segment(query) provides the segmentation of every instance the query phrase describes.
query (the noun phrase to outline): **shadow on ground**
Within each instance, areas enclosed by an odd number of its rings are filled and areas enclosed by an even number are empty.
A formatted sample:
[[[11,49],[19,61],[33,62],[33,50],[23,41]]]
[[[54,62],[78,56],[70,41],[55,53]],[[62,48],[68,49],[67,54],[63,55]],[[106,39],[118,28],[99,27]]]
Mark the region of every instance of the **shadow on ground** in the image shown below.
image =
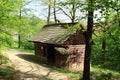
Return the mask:
[[[45,76],[34,74],[35,75],[26,73],[20,72],[18,72],[15,77],[14,80],[52,80],[54,79],[50,79]]]
[[[34,70],[32,66],[32,70],[26,72],[21,72],[21,71],[19,71],[17,72],[16,76],[18,76],[18,77],[16,77],[17,78],[17,80],[53,80],[53,79],[46,78],[49,76],[49,73],[51,73],[53,71],[50,69],[50,71],[47,73],[47,75],[40,75],[39,74],[37,75],[37,74],[30,74],[29,72],[34,72]],[[49,68],[47,64],[44,64],[40,62],[38,58],[37,59],[35,55],[32,55],[32,54],[19,54],[15,56],[18,56],[18,57],[30,62],[35,63],[41,66],[48,67]],[[20,77],[20,78],[19,78]]]
[[[40,61],[35,55],[31,54],[19,54],[15,56],[18,56],[20,58],[24,59],[24,60],[38,64],[42,66],[49,67],[47,64],[40,62]]]

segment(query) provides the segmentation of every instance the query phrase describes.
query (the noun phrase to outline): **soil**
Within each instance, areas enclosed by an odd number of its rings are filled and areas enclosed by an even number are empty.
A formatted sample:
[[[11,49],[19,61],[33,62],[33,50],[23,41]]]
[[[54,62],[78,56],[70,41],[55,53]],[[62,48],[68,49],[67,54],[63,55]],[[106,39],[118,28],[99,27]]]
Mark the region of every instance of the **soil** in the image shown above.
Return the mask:
[[[10,60],[15,66],[15,70],[18,71],[18,72],[15,77],[16,77],[16,80],[69,80],[66,74],[63,74],[51,69],[52,68],[48,67],[48,65],[40,63],[38,59],[36,59],[36,57],[32,54],[27,53],[18,51],[19,50],[11,49],[7,51],[7,54]]]

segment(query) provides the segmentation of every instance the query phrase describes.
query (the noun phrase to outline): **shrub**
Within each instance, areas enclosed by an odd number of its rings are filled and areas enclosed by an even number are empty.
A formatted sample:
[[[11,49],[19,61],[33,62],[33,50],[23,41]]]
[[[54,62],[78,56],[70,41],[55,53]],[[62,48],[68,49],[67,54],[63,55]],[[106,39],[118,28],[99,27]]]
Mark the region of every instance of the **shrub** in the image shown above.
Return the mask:
[[[24,49],[29,49],[34,50],[34,44],[30,42],[26,41],[24,42],[22,42],[22,47],[23,45]]]

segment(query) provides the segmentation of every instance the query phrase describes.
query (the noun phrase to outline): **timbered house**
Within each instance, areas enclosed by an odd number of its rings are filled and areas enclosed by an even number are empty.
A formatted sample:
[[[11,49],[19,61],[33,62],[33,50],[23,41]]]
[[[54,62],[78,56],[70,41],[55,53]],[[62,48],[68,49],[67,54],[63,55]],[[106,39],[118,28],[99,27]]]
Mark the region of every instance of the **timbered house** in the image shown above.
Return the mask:
[[[85,46],[85,36],[83,34],[83,30],[82,32],[81,28],[77,29],[74,31],[70,31],[69,32],[68,27],[72,27],[77,24],[75,23],[62,23],[58,24],[55,24],[45,25],[42,30],[41,30],[34,36],[29,40],[32,42],[34,42],[35,48],[35,54],[38,58],[39,56],[40,61],[49,63],[54,65],[60,67],[66,68],[72,71],[78,71],[82,69],[83,67],[84,60]]]

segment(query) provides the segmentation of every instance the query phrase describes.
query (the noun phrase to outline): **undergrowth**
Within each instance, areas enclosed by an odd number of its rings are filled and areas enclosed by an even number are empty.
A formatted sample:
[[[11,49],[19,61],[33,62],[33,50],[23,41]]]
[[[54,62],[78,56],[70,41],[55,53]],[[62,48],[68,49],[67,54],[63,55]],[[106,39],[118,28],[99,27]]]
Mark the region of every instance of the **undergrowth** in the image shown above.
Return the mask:
[[[91,79],[92,80],[120,80],[120,73],[118,72],[113,71],[108,69],[104,69],[97,67],[93,66],[95,67],[91,67],[91,77],[90,75]],[[61,73],[67,74],[70,78],[75,78],[77,80],[82,80],[83,71],[81,71],[76,73],[69,71],[68,70],[55,67],[53,67],[51,68]]]
[[[120,80],[120,73],[119,72],[107,69],[100,68],[97,66],[92,66],[91,69],[91,77],[90,75],[91,79],[92,80]],[[57,71],[61,73],[67,74],[69,76],[67,77],[73,78],[77,80],[82,80],[83,71],[77,72],[77,73],[69,71],[69,70],[64,69],[55,67],[51,67],[52,69]],[[16,49],[23,52],[27,52],[31,54],[32,53],[33,55],[34,51],[32,50],[27,50],[20,48],[22,49]]]
[[[10,64],[10,62],[6,54],[7,53],[0,52],[0,80],[2,79],[3,80],[14,80],[14,75],[15,73],[14,66]]]
[[[34,54],[34,50],[27,49],[21,48],[13,48],[22,52],[31,53],[29,54]]]

